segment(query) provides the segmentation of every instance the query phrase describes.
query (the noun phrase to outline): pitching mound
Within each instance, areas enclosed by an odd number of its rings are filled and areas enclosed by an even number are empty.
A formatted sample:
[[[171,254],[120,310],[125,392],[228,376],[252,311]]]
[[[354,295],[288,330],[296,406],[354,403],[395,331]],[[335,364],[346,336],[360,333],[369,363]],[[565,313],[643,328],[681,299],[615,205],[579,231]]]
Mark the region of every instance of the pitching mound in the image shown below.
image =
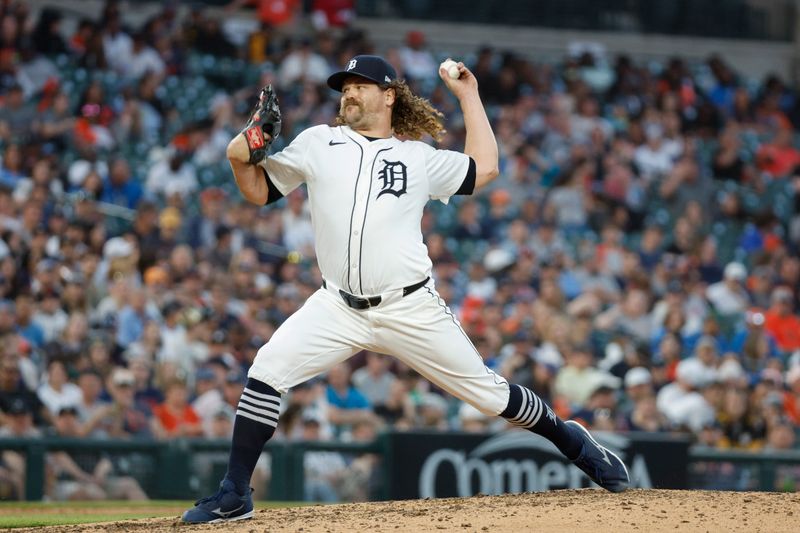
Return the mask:
[[[562,531],[596,533],[605,531],[642,533],[676,531],[724,532],[739,531],[772,533],[797,531],[800,517],[800,494],[648,490],[633,490],[617,496],[600,490],[585,489],[484,497],[349,504],[266,510],[258,511],[254,520],[217,525],[186,526],[173,519],[150,519],[77,526],[57,526],[24,531],[71,533],[77,531],[122,533],[126,532],[168,532],[221,531],[237,533],[287,532],[320,533],[347,532],[427,532],[448,531],[481,532]]]

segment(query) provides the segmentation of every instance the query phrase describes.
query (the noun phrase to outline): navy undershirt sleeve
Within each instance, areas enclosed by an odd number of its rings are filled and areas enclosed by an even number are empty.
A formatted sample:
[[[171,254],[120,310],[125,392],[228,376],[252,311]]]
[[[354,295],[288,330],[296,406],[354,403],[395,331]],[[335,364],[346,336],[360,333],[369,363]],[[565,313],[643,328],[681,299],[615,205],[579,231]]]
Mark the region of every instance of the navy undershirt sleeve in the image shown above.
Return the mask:
[[[476,163],[470,156],[469,161],[469,165],[466,177],[459,188],[455,193],[455,195],[470,195],[474,192],[476,180]]]
[[[266,170],[262,166],[261,168],[263,173],[268,187],[268,197],[265,205],[270,204],[278,200],[283,197],[283,195],[272,182]]]

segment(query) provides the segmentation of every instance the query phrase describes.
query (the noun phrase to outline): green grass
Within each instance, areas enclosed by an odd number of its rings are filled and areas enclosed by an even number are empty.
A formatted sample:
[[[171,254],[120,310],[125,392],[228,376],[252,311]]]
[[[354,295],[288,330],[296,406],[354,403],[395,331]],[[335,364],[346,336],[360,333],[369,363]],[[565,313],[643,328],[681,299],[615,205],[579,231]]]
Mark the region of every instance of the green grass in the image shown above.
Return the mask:
[[[120,501],[70,502],[0,502],[0,529],[4,529],[103,522],[158,517],[178,517],[182,511],[192,506],[194,501],[166,500],[152,500],[141,502]],[[256,502],[256,509],[296,506],[304,504],[301,502]]]
[[[75,501],[53,502],[29,501],[0,501],[0,514],[10,508],[37,509],[43,509],[46,513],[48,509],[63,508],[85,509],[123,507],[169,507],[193,505],[195,500],[160,500],[138,501],[123,501],[115,500],[113,501]],[[259,502],[259,505],[263,503],[269,506],[270,502]]]

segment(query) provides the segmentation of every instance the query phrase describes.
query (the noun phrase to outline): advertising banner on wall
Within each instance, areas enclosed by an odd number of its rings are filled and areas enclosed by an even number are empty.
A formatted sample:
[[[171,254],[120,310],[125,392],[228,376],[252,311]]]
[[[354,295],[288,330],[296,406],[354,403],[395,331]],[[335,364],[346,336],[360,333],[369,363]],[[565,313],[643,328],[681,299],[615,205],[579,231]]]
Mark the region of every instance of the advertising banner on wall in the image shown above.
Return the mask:
[[[465,497],[480,494],[494,494],[531,492],[592,486],[591,481],[578,469],[570,464],[551,443],[543,438],[523,430],[512,430],[493,435],[480,435],[464,433],[396,433],[391,435],[390,483],[392,499],[404,499],[446,497]],[[687,488],[688,439],[641,433],[617,434],[596,433],[595,439],[618,455],[627,465],[634,488]]]

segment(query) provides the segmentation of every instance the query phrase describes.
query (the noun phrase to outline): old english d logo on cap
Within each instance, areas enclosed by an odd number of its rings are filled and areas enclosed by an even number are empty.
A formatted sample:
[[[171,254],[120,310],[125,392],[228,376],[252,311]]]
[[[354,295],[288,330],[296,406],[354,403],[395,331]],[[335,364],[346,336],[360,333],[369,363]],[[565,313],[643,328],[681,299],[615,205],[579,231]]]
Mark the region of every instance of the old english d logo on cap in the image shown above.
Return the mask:
[[[328,86],[337,91],[341,91],[345,79],[350,76],[356,75],[382,85],[393,82],[397,77],[396,71],[386,60],[381,57],[372,55],[359,55],[352,58],[347,64],[345,70],[337,72],[330,76],[327,81]]]

